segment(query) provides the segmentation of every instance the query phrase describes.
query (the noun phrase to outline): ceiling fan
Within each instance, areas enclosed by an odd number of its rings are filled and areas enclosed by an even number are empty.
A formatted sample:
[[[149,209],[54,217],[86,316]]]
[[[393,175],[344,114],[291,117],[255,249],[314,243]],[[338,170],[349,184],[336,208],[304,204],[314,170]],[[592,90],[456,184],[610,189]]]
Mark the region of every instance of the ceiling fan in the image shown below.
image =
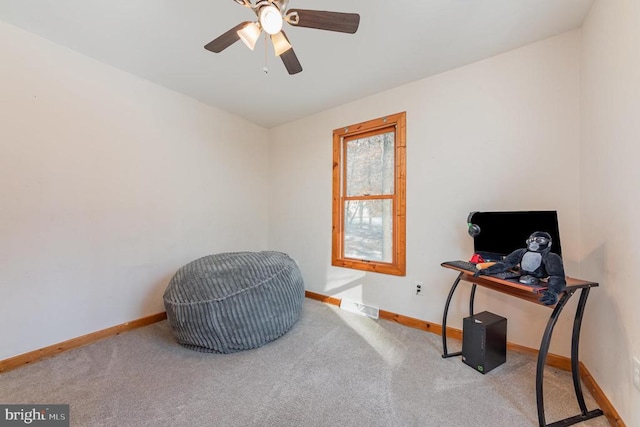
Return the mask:
[[[302,71],[302,67],[286,35],[282,29],[284,21],[293,26],[310,28],[354,34],[359,27],[360,15],[353,13],[347,13],[300,9],[287,9],[289,0],[233,0],[237,3],[253,10],[258,18],[256,22],[245,21],[235,26],[206,45],[205,49],[213,52],[219,53],[240,39],[252,50],[263,31],[270,36],[274,48],[275,54],[281,58],[289,74],[293,75]]]

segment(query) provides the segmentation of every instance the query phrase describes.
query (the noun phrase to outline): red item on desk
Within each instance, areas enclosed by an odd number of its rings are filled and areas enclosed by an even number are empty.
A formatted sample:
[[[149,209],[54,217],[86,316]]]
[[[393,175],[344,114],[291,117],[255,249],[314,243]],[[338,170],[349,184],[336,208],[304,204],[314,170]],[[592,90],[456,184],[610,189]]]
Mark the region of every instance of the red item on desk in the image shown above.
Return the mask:
[[[475,263],[482,263],[486,261],[480,256],[480,255],[476,253],[471,257],[470,262]]]

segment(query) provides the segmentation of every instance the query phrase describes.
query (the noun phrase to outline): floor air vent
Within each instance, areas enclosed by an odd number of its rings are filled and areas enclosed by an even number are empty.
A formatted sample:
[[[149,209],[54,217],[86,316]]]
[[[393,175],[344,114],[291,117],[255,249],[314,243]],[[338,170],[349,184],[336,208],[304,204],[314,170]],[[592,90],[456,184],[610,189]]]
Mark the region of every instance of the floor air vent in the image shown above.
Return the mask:
[[[377,319],[379,318],[379,308],[367,305],[351,300],[346,299],[342,298],[340,305],[340,308],[346,311],[370,317],[370,318]]]

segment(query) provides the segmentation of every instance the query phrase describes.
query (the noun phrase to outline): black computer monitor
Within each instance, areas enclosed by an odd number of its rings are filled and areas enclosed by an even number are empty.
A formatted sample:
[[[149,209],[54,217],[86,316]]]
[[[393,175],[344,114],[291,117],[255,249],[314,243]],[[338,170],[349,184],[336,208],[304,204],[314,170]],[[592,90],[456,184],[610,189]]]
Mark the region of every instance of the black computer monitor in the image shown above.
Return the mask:
[[[474,252],[480,255],[486,261],[499,261],[505,256],[517,249],[526,247],[526,240],[534,231],[543,231],[549,233],[552,239],[551,251],[562,256],[561,246],[557,215],[557,211],[499,211],[495,212],[474,212],[469,217],[469,222],[480,227],[480,233],[474,237]]]

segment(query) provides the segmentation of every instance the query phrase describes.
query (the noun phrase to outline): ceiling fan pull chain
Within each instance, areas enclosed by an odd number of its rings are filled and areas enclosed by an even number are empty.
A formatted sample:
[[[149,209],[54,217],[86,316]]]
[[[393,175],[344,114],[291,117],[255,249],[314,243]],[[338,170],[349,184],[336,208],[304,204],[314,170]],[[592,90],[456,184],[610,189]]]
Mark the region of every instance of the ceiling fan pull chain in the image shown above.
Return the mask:
[[[267,59],[267,54],[268,46],[267,39],[267,35],[265,32],[264,37],[264,63],[263,70],[265,74],[268,74]]]

